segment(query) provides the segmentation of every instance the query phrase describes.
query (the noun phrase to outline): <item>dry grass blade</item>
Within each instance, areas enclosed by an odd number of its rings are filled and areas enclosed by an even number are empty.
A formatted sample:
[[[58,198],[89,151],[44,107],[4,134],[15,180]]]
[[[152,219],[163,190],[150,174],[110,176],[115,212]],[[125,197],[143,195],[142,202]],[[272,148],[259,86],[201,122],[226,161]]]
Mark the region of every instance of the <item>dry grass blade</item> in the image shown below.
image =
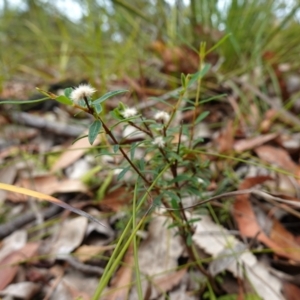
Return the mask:
[[[0,189],[1,189],[22,194],[36,198],[40,200],[45,200],[61,207],[65,209],[67,209],[77,214],[87,218],[92,221],[97,223],[105,227],[107,227],[99,221],[99,220],[87,213],[79,209],[75,208],[68,204],[54,197],[41,193],[31,190],[14,186],[8,184],[0,183]]]

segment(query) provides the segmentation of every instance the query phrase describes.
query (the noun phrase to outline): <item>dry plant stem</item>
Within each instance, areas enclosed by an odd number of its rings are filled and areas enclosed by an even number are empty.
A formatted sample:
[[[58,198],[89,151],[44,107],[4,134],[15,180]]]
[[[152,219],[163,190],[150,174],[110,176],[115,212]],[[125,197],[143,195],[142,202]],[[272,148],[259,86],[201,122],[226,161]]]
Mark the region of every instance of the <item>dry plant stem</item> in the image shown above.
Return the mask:
[[[86,108],[76,104],[75,102],[73,105],[74,107],[79,109],[87,113],[91,114],[90,110]]]
[[[299,202],[294,201],[290,200],[286,200],[278,197],[273,196],[266,192],[257,190],[258,189],[247,189],[243,190],[240,190],[221,194],[202,201],[193,205],[185,207],[182,208],[185,210],[190,209],[218,199],[240,195],[253,193],[262,197],[266,200],[274,204],[275,203],[271,201],[275,201],[293,206],[300,208],[300,206]],[[298,217],[300,217],[300,213],[296,212],[298,211],[293,211],[293,213],[290,209],[289,212]],[[168,210],[173,211],[177,211],[181,209],[168,208],[165,208]]]
[[[165,132],[169,127],[174,118],[179,107],[181,103],[185,93],[185,90],[183,89],[182,88],[179,92],[179,96],[178,100],[176,104],[173,108],[170,118],[168,122],[164,127]]]
[[[272,108],[278,111],[278,116],[281,115],[286,123],[291,124],[298,127],[300,126],[300,121],[298,117],[283,108],[278,106],[273,100],[273,99],[264,94],[259,90],[250,84],[243,81],[237,78],[233,78],[233,81],[241,85],[247,89],[248,90],[252,92],[258,97],[262,100],[266,102]]]
[[[179,208],[181,217],[183,221],[183,226],[178,226],[179,231],[182,238],[184,242],[189,256],[192,260],[193,261],[198,262],[198,261],[193,250],[192,246],[187,243],[187,240],[192,233],[194,233],[194,230],[189,223],[182,204],[181,197],[180,193],[178,192],[180,189],[178,182],[175,182],[175,187],[174,187],[177,192],[176,193],[179,199],[180,199],[179,204]],[[170,168],[172,175],[174,179],[177,177],[177,159],[174,164],[170,164],[170,162],[164,150],[160,148],[159,149],[166,161],[170,166]],[[212,286],[216,289],[216,286],[214,281],[210,274],[203,268],[201,264],[197,263],[197,267],[199,271],[205,275],[206,275]],[[168,208],[170,208],[168,202],[163,199],[162,202],[164,205],[166,209],[168,209],[168,212],[171,212]],[[176,222],[177,220],[176,216],[172,213],[169,213],[170,217]],[[180,142],[181,142],[181,138],[179,138],[178,149],[177,147],[177,152],[179,152]],[[180,136],[182,131],[182,127],[181,126]]]
[[[161,123],[163,127],[162,128],[162,132],[164,137],[167,137],[167,130],[165,125],[164,122],[161,122]]]
[[[88,97],[84,97],[84,100],[87,106],[89,113],[93,115],[94,111],[90,106],[87,98]]]
[[[4,224],[0,224],[0,239],[2,239],[7,236],[14,232],[16,230],[22,227],[31,222],[35,220],[35,214],[31,211],[26,213],[25,213],[18,217]],[[52,206],[42,213],[44,219],[48,219],[54,216],[63,210],[62,208],[56,205],[52,205]]]
[[[147,121],[146,123],[144,119],[142,116],[140,117],[142,122],[143,122],[143,124],[148,131],[150,134],[151,132],[151,136],[153,139],[153,134],[147,123]]]
[[[96,116],[94,115],[94,111],[89,105],[88,100],[85,96],[84,99],[88,108],[88,109],[85,108],[77,105],[75,104],[74,106],[92,115],[101,122],[106,134],[110,136],[110,137],[116,145],[119,145],[119,149],[123,156],[128,162],[131,166],[136,172],[144,181],[146,183],[149,185],[150,185],[150,183],[144,176],[133,163],[127,155],[123,148],[120,146],[118,142],[114,136],[112,132],[106,125],[103,121],[100,116]]]
[[[182,127],[182,122],[181,124],[179,134],[179,138],[177,146],[176,154],[179,155],[180,151],[181,140],[182,136],[182,132],[183,128]],[[178,161],[176,158],[174,165],[176,170],[177,170],[178,162]]]
[[[182,238],[189,256],[192,261],[196,263],[196,266],[200,272],[206,276],[215,290],[218,290],[213,279],[210,274],[199,262],[199,261],[195,255],[194,250],[193,252],[193,247],[187,243],[187,239],[189,238],[189,233],[192,231],[188,231],[189,229],[190,228],[186,229],[184,227],[178,226],[179,231],[180,235]],[[169,215],[173,221],[177,222],[177,217],[172,212],[172,210],[169,205],[168,202],[163,199],[162,198],[162,202],[169,214]]]
[[[59,276],[58,275],[52,283],[52,285],[43,299],[44,300],[49,300],[57,287],[63,278],[64,273],[62,272]]]
[[[93,275],[101,276],[103,274],[104,270],[103,268],[97,266],[93,266],[88,264],[85,264],[81,262],[75,258],[71,256],[66,256],[68,257],[61,258],[65,261],[73,268],[86,274]]]
[[[84,132],[85,128],[81,126],[75,125],[66,124],[59,122],[55,122],[46,120],[44,117],[38,116],[24,112],[12,112],[7,115],[10,120],[19,124],[23,124],[34,128],[42,129],[47,131],[61,136],[72,137],[77,137]]]
[[[139,130],[145,133],[152,138],[153,138],[153,135],[151,131],[150,130],[146,130],[137,125],[130,121],[128,121],[128,125],[129,124]]]
[[[175,182],[175,190],[177,191],[176,194],[180,200],[179,203],[179,207],[181,216],[185,223],[189,232],[193,232],[193,230],[189,223],[185,213],[184,210],[181,199],[181,196],[179,192],[178,192],[180,189],[178,182]],[[170,166],[170,168],[172,175],[174,179],[177,178],[177,159],[172,165],[170,162],[165,152],[162,148],[159,148],[159,149],[166,161]]]
[[[143,181],[149,185],[150,185],[150,183],[145,177],[138,169],[133,163],[127,155],[123,148],[119,145],[119,149],[123,156],[128,162],[135,171],[143,180]],[[100,117],[97,118],[101,121],[101,122],[104,129],[106,133],[107,134],[109,135],[115,144],[119,144],[117,140],[116,139],[113,134]]]

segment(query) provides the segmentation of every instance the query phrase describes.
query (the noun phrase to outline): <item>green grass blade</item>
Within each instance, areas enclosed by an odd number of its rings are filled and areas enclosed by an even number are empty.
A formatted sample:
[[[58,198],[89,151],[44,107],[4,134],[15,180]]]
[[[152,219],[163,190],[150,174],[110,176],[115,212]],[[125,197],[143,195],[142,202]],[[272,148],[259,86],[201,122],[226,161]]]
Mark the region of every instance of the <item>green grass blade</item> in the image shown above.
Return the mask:
[[[122,258],[127,250],[136,233],[144,222],[146,215],[140,221],[136,226],[136,227],[129,237],[128,236],[130,229],[132,225],[132,217],[131,217],[124,230],[121,236],[107,265],[101,278],[98,286],[93,296],[92,300],[98,300],[102,294],[103,291],[107,285],[110,279],[117,267],[120,263]],[[145,193],[137,207],[137,211],[139,210],[146,200],[149,194],[156,184],[159,179],[169,167],[167,164],[164,169],[157,176]]]
[[[141,280],[141,275],[139,267],[138,255],[137,238],[135,234],[133,241],[134,259],[135,270],[136,280],[138,298],[139,300],[143,300],[143,294]],[[132,219],[133,231],[135,230],[136,224],[136,214],[137,210],[136,209],[137,198],[138,180],[137,183],[135,185],[133,201],[133,212]]]

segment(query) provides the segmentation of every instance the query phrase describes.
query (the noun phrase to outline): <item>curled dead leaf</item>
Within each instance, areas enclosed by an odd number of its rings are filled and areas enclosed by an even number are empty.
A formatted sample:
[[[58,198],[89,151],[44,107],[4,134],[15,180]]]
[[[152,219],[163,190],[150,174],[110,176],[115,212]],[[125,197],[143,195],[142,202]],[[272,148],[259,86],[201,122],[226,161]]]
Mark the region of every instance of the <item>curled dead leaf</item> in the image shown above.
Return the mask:
[[[297,242],[295,237],[290,233],[278,222],[274,219],[271,219],[271,225],[270,232],[266,233],[265,229],[260,226],[261,221],[259,222],[249,198],[250,194],[240,194],[242,195],[237,195],[234,204],[233,214],[242,235],[247,237],[256,238],[270,248],[277,254],[284,257],[292,259],[299,262],[300,260],[300,246]],[[239,190],[250,188],[255,185],[270,179],[268,176],[259,176],[245,179],[240,186]]]

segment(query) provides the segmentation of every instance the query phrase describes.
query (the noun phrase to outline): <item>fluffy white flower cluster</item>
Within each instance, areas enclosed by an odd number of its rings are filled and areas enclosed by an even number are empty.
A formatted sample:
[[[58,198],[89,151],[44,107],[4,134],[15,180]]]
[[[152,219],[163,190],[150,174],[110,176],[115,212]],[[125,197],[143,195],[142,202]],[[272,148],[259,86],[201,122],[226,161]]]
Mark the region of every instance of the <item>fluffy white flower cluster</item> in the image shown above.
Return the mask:
[[[169,119],[170,119],[170,115],[166,112],[162,111],[157,112],[154,116],[154,119],[157,121],[161,122],[165,124],[168,123]]]
[[[156,145],[160,148],[163,148],[165,146],[165,142],[163,138],[164,137],[158,136],[160,137],[156,137],[152,142],[152,144]]]
[[[96,91],[93,87],[88,84],[81,84],[71,92],[70,98],[76,103],[80,102],[78,101],[86,97],[87,98],[92,96]]]
[[[134,108],[129,108],[129,107],[125,109],[121,113],[124,118],[129,118],[134,116],[138,113],[137,112],[136,108],[132,107]]]

